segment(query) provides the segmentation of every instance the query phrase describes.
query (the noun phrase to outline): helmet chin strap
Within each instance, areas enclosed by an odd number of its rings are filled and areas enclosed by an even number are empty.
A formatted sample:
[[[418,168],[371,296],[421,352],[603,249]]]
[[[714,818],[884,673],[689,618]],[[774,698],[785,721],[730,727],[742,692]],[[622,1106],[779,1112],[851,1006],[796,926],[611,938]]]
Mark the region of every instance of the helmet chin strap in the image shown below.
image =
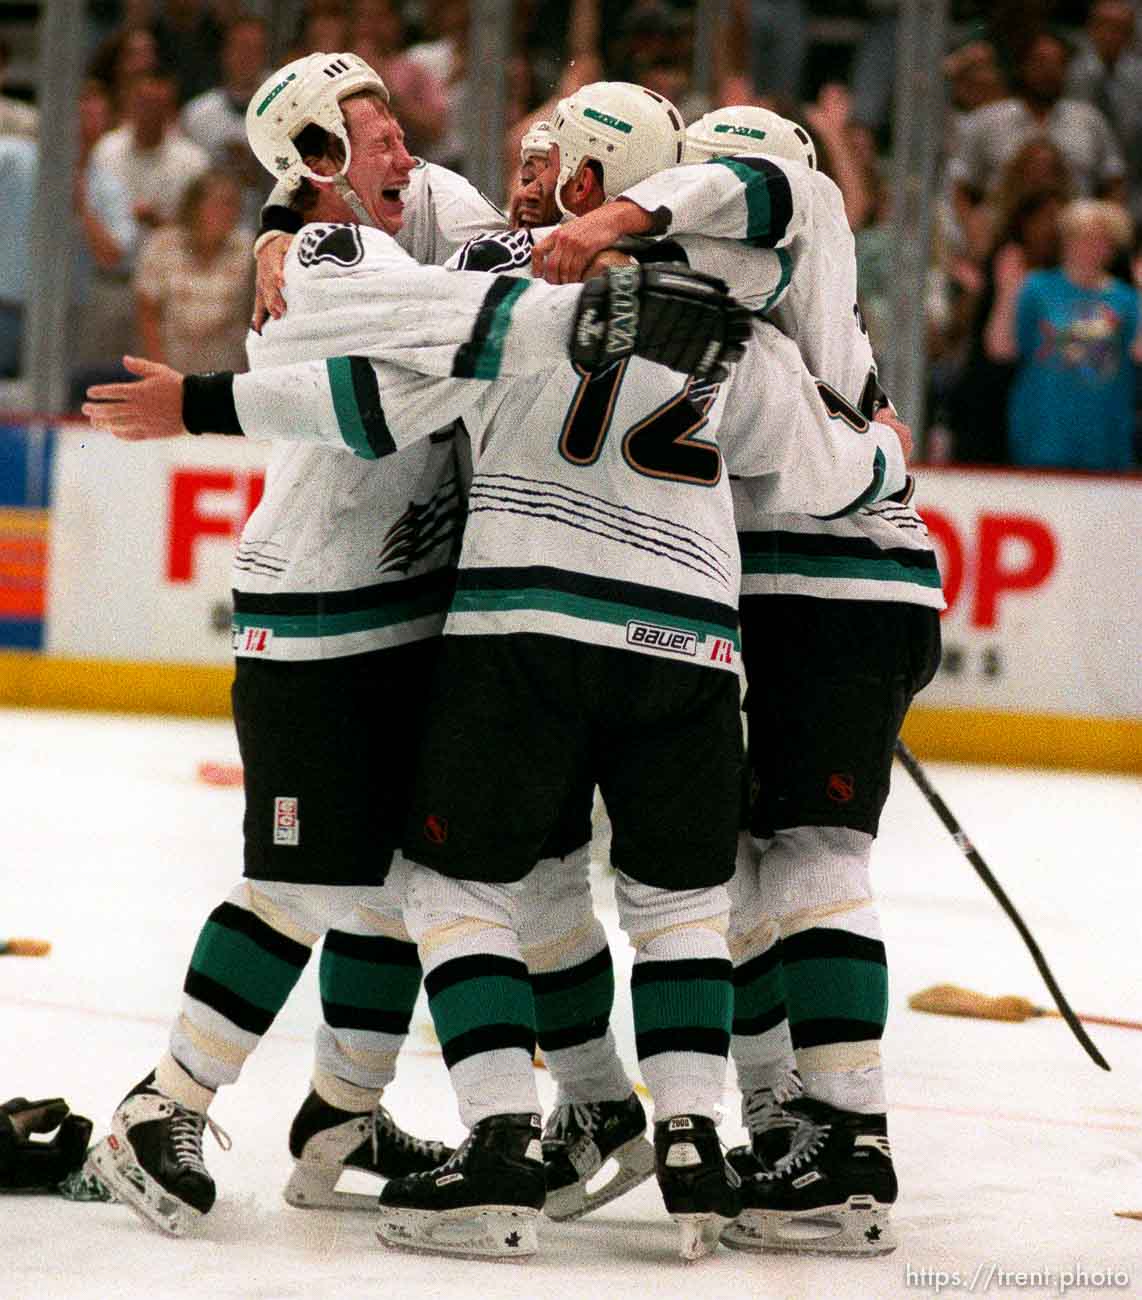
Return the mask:
[[[375,228],[376,223],[367,210],[364,204],[343,173],[339,173],[333,179],[332,183],[338,194],[352,211],[354,215],[361,224]]]

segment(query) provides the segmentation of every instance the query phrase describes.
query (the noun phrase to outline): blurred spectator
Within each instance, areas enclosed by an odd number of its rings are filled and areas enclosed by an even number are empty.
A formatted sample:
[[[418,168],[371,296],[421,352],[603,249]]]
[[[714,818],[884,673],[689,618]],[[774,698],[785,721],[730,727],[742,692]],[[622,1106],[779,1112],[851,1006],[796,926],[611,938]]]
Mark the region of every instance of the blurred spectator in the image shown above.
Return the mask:
[[[131,198],[135,219],[145,225],[154,226],[173,218],[189,183],[208,168],[209,160],[205,150],[180,134],[175,126],[176,94],[173,81],[165,75],[151,74],[138,77],[128,90],[124,124],[102,136],[91,153],[93,161],[113,172],[123,184]]]
[[[107,86],[117,120],[125,110],[128,89],[139,77],[159,72],[158,47],[152,30],[148,26],[126,25],[104,40],[96,49],[88,65],[88,75]]]
[[[21,373],[24,315],[29,267],[29,234],[35,199],[38,149],[36,141],[25,136],[3,135],[0,139],[0,221],[6,237],[0,243],[0,379],[15,378]]]
[[[552,94],[526,112],[518,84],[514,89],[517,110],[520,115],[508,129],[504,152],[506,172],[504,186],[505,195],[510,196],[516,187],[516,160],[522,156],[523,142],[537,124],[550,118],[559,99],[571,94],[582,86],[604,78],[604,65],[600,48],[600,23],[608,6],[608,0],[571,0],[566,28],[566,57],[563,62],[561,74]],[[540,17],[547,11],[540,9]]]
[[[60,248],[74,255],[70,355],[82,364],[85,347],[118,347],[120,336],[105,330],[100,310],[99,288],[102,278],[124,274],[129,265],[137,233],[126,194],[112,174],[89,159],[81,140],[73,188],[73,226],[69,221],[55,233]],[[0,377],[11,378],[20,372],[24,316],[30,266],[30,245],[38,172],[38,143],[25,137],[0,136],[0,217],[6,236],[0,247]]]
[[[206,151],[213,166],[230,172],[241,179],[243,190],[243,221],[252,229],[256,229],[259,209],[270,188],[265,171],[257,162],[248,146],[245,128],[245,112],[251,96],[267,74],[268,32],[265,20],[255,17],[240,17],[227,27],[222,50],[223,81],[220,86],[190,100],[180,114],[181,128],[188,138]]]
[[[960,227],[971,239],[976,208],[993,187],[1004,164],[1032,134],[1046,134],[1057,144],[1065,157],[1077,192],[1085,196],[1103,192],[1115,197],[1123,193],[1125,165],[1107,119],[1092,105],[1062,97],[1068,54],[1067,44],[1057,35],[1045,31],[1036,36],[1019,66],[1016,94],[966,114],[960,124],[957,141],[948,165]]]
[[[952,50],[944,60],[944,73],[948,84],[950,107],[947,123],[947,135],[954,141],[962,116],[1007,97],[1007,84],[994,48],[987,40],[975,39]]]
[[[467,94],[467,62],[469,11],[468,0],[436,0],[427,13],[432,39],[413,45],[407,52],[407,57],[426,71],[443,87],[446,107],[445,120],[435,144],[432,161],[463,171],[464,141],[460,123],[464,119]]]
[[[686,122],[694,121],[712,107],[711,102],[692,88],[693,49],[691,21],[664,0],[648,0],[634,8],[620,26],[618,48],[620,62],[608,71],[608,76],[642,85],[661,95],[675,105]]]
[[[1075,196],[1075,189],[1066,159],[1058,145],[1044,134],[1031,137],[1011,156],[1003,167],[991,192],[974,213],[974,242],[971,250],[980,250],[979,261],[983,261],[995,251],[998,238],[1009,225],[1012,215],[1027,195],[1050,190],[1059,194],[1065,202]]]
[[[1110,202],[1085,199],[1069,203],[1060,217],[1061,263],[1058,269],[1034,271],[1023,280],[1019,266],[997,270],[996,307],[987,342],[993,356],[1017,359],[1018,367],[1009,402],[1009,445],[1011,462],[1016,465],[1101,470],[1127,469],[1132,465],[1136,366],[1142,358],[1136,288],[1109,275],[1106,269],[1118,251],[1132,244],[1131,222],[1124,208]]]
[[[804,0],[733,0],[740,31],[744,30],[748,57],[746,71],[757,94],[785,96],[797,101],[803,93],[803,77],[808,45],[808,16]]]
[[[1057,266],[1059,251],[1059,218],[1067,194],[1062,188],[1048,186],[1011,193],[1010,205],[1001,209],[997,222],[994,244],[976,284],[968,285],[966,274],[962,279],[967,335],[966,358],[947,397],[946,415],[953,442],[953,459],[964,463],[1007,464],[1007,406],[1016,367],[1007,347],[989,348],[986,340],[995,337],[1001,324],[997,286],[1003,285],[1008,295],[1013,285],[1018,289],[1029,272]]]
[[[0,135],[19,135],[34,138],[38,135],[38,111],[32,106],[12,97],[0,95]],[[0,89],[5,84],[11,59],[11,48],[7,40],[0,36]]]
[[[200,0],[159,0],[158,13],[153,25],[161,66],[175,78],[179,105],[217,85],[222,77],[220,57],[224,34],[223,25],[212,6]]]
[[[854,123],[875,138],[881,134],[887,123],[893,88],[896,78],[896,43],[899,5],[896,0],[866,0],[870,20],[856,46],[850,79],[853,99],[852,116]]]
[[[246,369],[245,342],[253,293],[253,261],[249,253],[250,232],[240,227],[242,192],[239,181],[224,172],[210,172],[199,177],[187,188],[175,223],[150,234],[141,251],[135,276],[139,339],[146,356],[181,371],[240,370]]]
[[[297,38],[290,52],[290,59],[298,58],[313,53],[329,53],[350,50],[350,19],[343,0],[311,0],[305,8]]]
[[[1142,223],[1142,52],[1133,44],[1136,33],[1134,5],[1125,0],[1096,0],[1091,8],[1084,36],[1068,69],[1067,93],[1074,98],[1089,102],[1102,111],[1113,127],[1126,158],[1128,198],[1136,224]]]
[[[391,97],[391,105],[404,130],[406,146],[413,155],[434,155],[447,123],[448,103],[444,85],[423,63],[409,57],[405,49],[403,18],[394,0],[357,0],[354,10],[350,41],[344,48],[352,49],[373,66],[385,82]]]

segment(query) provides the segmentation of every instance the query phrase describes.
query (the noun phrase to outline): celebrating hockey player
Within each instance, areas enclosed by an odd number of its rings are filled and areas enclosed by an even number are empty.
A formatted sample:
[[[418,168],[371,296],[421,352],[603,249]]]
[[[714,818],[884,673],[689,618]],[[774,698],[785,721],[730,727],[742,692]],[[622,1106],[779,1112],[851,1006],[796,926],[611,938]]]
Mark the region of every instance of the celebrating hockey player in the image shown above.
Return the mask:
[[[326,1024],[319,1031],[313,1089],[294,1122],[290,1147],[299,1163],[287,1194],[297,1204],[328,1202],[345,1163],[388,1176],[439,1164],[449,1150],[408,1137],[376,1102],[392,1074],[419,985],[419,962],[401,922],[399,889],[381,889],[409,797],[407,753],[414,748],[435,640],[447,605],[460,509],[451,433],[426,437],[448,420],[439,391],[464,389],[462,380],[443,379],[428,396],[422,376],[407,373],[386,399],[399,410],[398,386],[418,435],[409,441],[389,430],[369,363],[335,353],[319,366],[329,412],[341,410],[340,449],[298,446],[275,449],[263,500],[245,528],[235,561],[235,711],[246,785],[245,878],[205,924],[192,958],[169,1052],[117,1109],[110,1138],[92,1156],[99,1173],[142,1217],[177,1235],[212,1207],[216,1189],[203,1161],[202,1136],[216,1088],[233,1081],[291,991],[317,939],[337,924],[323,949],[320,980]],[[402,192],[420,195],[419,219],[442,210],[440,179],[430,172],[417,182],[380,78],[353,55],[312,56],[284,69],[255,95],[248,112],[257,153],[300,182],[312,216],[345,220],[364,212],[377,231],[328,224],[306,226],[293,257],[300,284],[296,312],[251,343],[254,366],[321,353],[373,297],[367,286],[355,300],[344,290],[371,269],[391,295],[389,313],[354,340],[450,375],[465,354],[474,372],[505,368],[549,347],[548,364],[566,355],[582,325],[583,356],[594,360],[615,338],[620,360],[664,323],[654,310],[685,316],[683,370],[737,352],[720,346],[729,304],[700,278],[628,277],[622,338],[610,332],[605,285],[588,301],[576,287],[545,298],[539,283],[504,304],[496,280],[419,267],[387,236],[404,228]],[[92,389],[89,416],[124,437],[166,436],[190,427],[226,430],[237,411],[231,387],[211,377],[187,386],[163,368],[136,362],[142,383]],[[268,414],[264,435],[301,420],[288,389],[270,380],[258,398]],[[308,310],[343,270],[330,320]],[[504,335],[513,311],[526,335],[526,347]],[[454,179],[447,208],[455,217],[467,184]],[[445,234],[419,235],[414,221],[413,242],[454,246]],[[402,446],[382,477],[374,458],[397,449]],[[489,340],[488,318],[498,306],[502,317]]]
[[[603,674],[600,683],[612,672],[607,663],[627,682],[633,676],[675,681],[680,693],[724,694],[734,719],[732,739],[703,710],[701,726],[688,712],[681,717],[672,743],[683,743],[682,733],[698,725],[702,742],[712,761],[719,752],[731,762],[736,748],[736,683],[728,694],[716,681],[732,683],[733,618],[717,624],[728,636],[679,616],[673,605],[693,600],[692,587],[736,593],[735,561],[725,481],[717,446],[705,438],[692,440],[685,427],[657,426],[667,412],[693,421],[695,434],[720,403],[716,386],[687,384],[664,405],[659,370],[642,371],[642,362],[631,361],[627,367],[605,367],[599,373],[562,367],[545,380],[537,394],[534,382],[513,384],[508,393],[489,397],[466,421],[478,430],[474,507],[465,542],[473,591],[462,589],[451,614],[461,630],[445,643],[455,648],[452,662],[439,678],[446,702],[437,714],[438,731],[427,738],[425,754],[450,756],[434,787],[426,782],[422,800],[461,800],[459,820],[431,811],[411,822],[419,833],[431,826],[434,866],[446,865],[435,851],[459,840],[461,855],[468,860],[464,834],[453,838],[454,827],[472,837],[481,876],[488,853],[479,849],[480,837],[495,839],[493,878],[504,874],[503,827],[520,825],[521,841],[508,855],[509,874],[525,874],[544,847],[542,840],[563,828],[541,824],[567,807],[570,792],[586,789],[588,810],[594,760],[582,771],[566,766],[573,751],[554,753],[549,763],[533,761],[550,747],[543,735],[529,736],[531,759],[517,781],[503,783],[502,774],[474,805],[485,810],[474,821],[464,810],[473,794],[473,770],[482,766],[517,764],[524,754],[481,746],[481,761],[474,763],[466,748],[481,734],[473,719],[457,722],[458,734],[448,733],[449,719],[463,720],[474,705],[493,715],[479,720],[485,726],[505,716],[491,693],[464,689],[465,674],[491,673],[501,680],[491,661],[523,654],[552,662],[542,673],[556,695],[563,688],[551,680],[555,658],[584,659],[581,669]],[[643,1044],[648,1049],[643,1069],[658,1095],[660,1178],[676,1213],[716,1222],[734,1208],[712,1125],[729,1032],[728,1001],[717,1014],[709,994],[728,987],[718,966],[726,957],[705,953],[705,948],[723,946],[718,921],[727,908],[717,884],[692,889],[708,874],[729,874],[722,849],[715,860],[700,847],[711,835],[725,836],[725,818],[729,818],[729,852],[732,859],[737,795],[720,779],[693,793],[689,806],[671,797],[683,824],[664,844],[638,811],[663,801],[664,791],[644,789],[654,800],[635,799],[629,810],[624,803],[639,791],[623,788],[637,764],[619,764],[609,765],[604,790],[614,781],[612,804],[624,810],[616,824],[630,864],[642,874],[657,874],[672,862],[686,863],[687,887],[683,894],[631,877],[624,882],[626,920],[640,947]],[[449,885],[450,874],[437,871],[413,889],[405,920],[421,937],[429,971],[433,1015],[448,1016],[437,1024],[455,1075],[463,1076],[462,1109],[474,1131],[452,1166],[421,1178],[402,1179],[389,1184],[383,1198],[382,1234],[405,1244],[419,1244],[430,1249],[511,1254],[534,1247],[534,1230],[528,1231],[527,1218],[543,1201],[543,1173],[536,1142],[531,1179],[525,1177],[538,1117],[527,1045],[497,1049],[485,1035],[483,1051],[479,1047],[488,1004],[479,997],[482,975],[467,958],[481,955],[480,943],[503,940],[502,926],[487,922],[504,895],[497,880]],[[868,482],[874,457],[889,455],[889,489],[903,481],[903,465],[893,433],[883,428],[872,441],[839,434],[791,345],[780,339],[787,349],[776,372],[758,356],[757,385],[766,398],[744,424],[765,431],[751,466],[754,473],[771,473],[773,485],[799,483],[792,501],[838,506],[849,500],[854,484]],[[298,436],[324,428],[324,436],[342,444],[352,431],[329,397],[297,385],[283,399],[281,372],[256,371],[232,380],[232,402],[248,432],[257,432],[263,419],[279,420]],[[485,550],[494,559],[506,546],[518,560],[567,552],[566,567],[524,566],[532,586],[514,594],[485,581],[497,572],[506,577],[517,570],[479,562]],[[686,974],[691,994],[673,1014],[675,1032],[664,1036],[659,1002],[666,993],[661,977]],[[597,428],[598,415],[609,410],[617,419],[632,417],[650,401],[648,416],[633,419],[621,456],[615,445],[606,456],[606,427]],[[695,493],[686,526],[677,521],[678,511],[631,510],[632,490],[648,504],[671,500],[674,493]],[[655,619],[634,620],[630,641],[607,620],[606,608],[625,609],[624,619],[630,623],[629,601],[652,601]],[[672,716],[669,690],[655,706],[656,692],[632,691],[625,686],[610,712],[617,720],[635,698]],[[550,504],[537,511],[530,507],[527,486],[533,459]],[[670,597],[655,596],[656,587],[630,582],[629,573],[645,567],[662,574]],[[520,1021],[505,1025],[509,1039],[529,1038],[528,1010],[510,997]],[[701,1010],[703,1018],[713,1014],[717,1023],[698,1022],[691,1051],[670,1050],[687,1040],[687,1017]],[[552,429],[550,450],[545,440],[519,436],[526,422]],[[496,803],[522,790],[521,806],[512,805],[507,819],[492,816]],[[444,924],[441,941],[423,938],[440,933],[437,916],[459,906],[459,925]],[[709,1245],[708,1237],[691,1222],[689,1229],[691,1253]],[[637,779],[648,786],[673,767],[657,763]],[[546,394],[561,413],[536,422],[541,399]],[[713,801],[719,815],[694,815],[694,801]],[[576,599],[571,590],[585,585],[599,591],[596,601]],[[603,720],[581,719],[576,728],[581,736],[599,728]],[[710,655],[706,667],[688,662],[691,648],[698,659],[700,644]],[[518,1222],[500,1241],[494,1228],[515,1215]],[[515,1148],[516,1160],[506,1161],[511,1177],[505,1181],[503,1144]],[[609,394],[601,409],[591,389],[605,383]],[[647,717],[630,719],[645,745]],[[697,1090],[703,1112],[676,1109],[693,1101]],[[802,395],[801,416],[790,405],[790,393]],[[578,485],[587,473],[596,492],[586,494]],[[514,609],[519,628],[502,621],[505,611]],[[317,370],[327,386],[334,381],[328,365]],[[529,1109],[505,1111],[504,1106],[524,1099]],[[811,481],[798,479],[812,463],[818,471]],[[582,417],[568,424],[560,420],[569,408]],[[461,996],[461,986],[468,977],[477,981],[465,991],[478,996]],[[576,520],[588,508],[589,534]],[[652,921],[672,918],[665,935]],[[341,274],[333,262],[322,268],[327,276]],[[531,633],[532,625],[551,626],[551,633]],[[714,600],[702,619],[711,618],[721,602]],[[530,851],[521,840],[542,835]],[[578,645],[584,633],[596,638],[595,644]],[[625,582],[623,602],[615,604],[617,591]],[[449,943],[459,943],[465,952],[451,953]],[[451,774],[462,769],[465,775],[459,785]],[[619,738],[605,748],[619,754]],[[474,1015],[476,1022],[470,1032],[462,1026]],[[393,409],[382,387],[385,413]],[[467,1236],[460,1228],[465,1219],[472,1221]],[[492,948],[493,967],[503,955]],[[399,428],[399,420],[389,419],[390,432]],[[612,505],[597,489],[618,498]],[[499,461],[512,467],[507,479]],[[675,958],[672,949],[680,944],[683,954]],[[438,727],[448,732],[442,745]],[[552,780],[560,795],[552,800]],[[424,856],[422,835],[417,855]],[[660,453],[671,463],[658,464]],[[469,699],[458,713],[453,707]],[[545,792],[537,804],[534,792]]]
[[[836,521],[800,514],[775,515],[748,478],[733,484],[744,573],[741,610],[753,802],[734,883],[730,941],[735,963],[734,1054],[752,1146],[730,1157],[745,1175],[743,1215],[723,1239],[742,1248],[808,1249],[825,1253],[880,1253],[894,1246],[889,1210],[897,1192],[887,1137],[879,1045],[887,1009],[884,947],[869,876],[870,851],[888,789],[894,743],[909,702],[934,674],[939,655],[940,580],[926,527],[906,501],[868,502]],[[797,343],[840,418],[859,424],[875,415],[884,400],[857,304],[854,247],[837,188],[815,168],[815,153],[804,129],[761,108],[739,107],[711,112],[687,131],[687,163],[716,159],[716,166],[684,166],[633,187],[616,203],[560,228],[536,247],[535,264],[553,281],[571,278],[598,250],[626,234],[669,233],[694,266],[720,269],[745,299],[748,287],[710,254],[708,235],[726,236],[754,247],[749,295]],[[734,388],[730,400],[750,401],[749,389]],[[808,1244],[798,1219],[813,1221]]]

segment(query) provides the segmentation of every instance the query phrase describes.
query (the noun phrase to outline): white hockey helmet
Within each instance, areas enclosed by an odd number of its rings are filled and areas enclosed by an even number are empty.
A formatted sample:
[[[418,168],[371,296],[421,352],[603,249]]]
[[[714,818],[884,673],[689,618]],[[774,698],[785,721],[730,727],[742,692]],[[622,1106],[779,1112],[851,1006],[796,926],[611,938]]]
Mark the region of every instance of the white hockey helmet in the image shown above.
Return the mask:
[[[598,82],[587,85],[559,102],[551,120],[552,141],[560,148],[560,169],[554,194],[561,211],[565,211],[560,196],[565,183],[575,175],[584,159],[596,159],[602,166],[604,195],[610,200],[641,181],[682,161],[686,131],[679,111],[663,97],[639,85],[622,82]]]
[[[744,105],[726,107],[709,112],[688,127],[686,133],[685,161],[691,163],[734,154],[765,154],[798,162],[816,170],[817,163],[815,147],[808,133],[796,123],[764,108]]]
[[[545,119],[534,122],[522,138],[520,149],[520,160],[521,164],[533,157],[546,157],[554,140],[550,122]]]
[[[278,180],[293,188],[304,178],[323,184],[336,178],[316,174],[306,166],[294,142],[297,135],[308,125],[316,125],[341,139],[346,155],[339,174],[343,176],[350,163],[351,149],[340,103],[347,95],[369,90],[376,92],[387,104],[390,95],[381,77],[362,59],[354,53],[315,53],[289,63],[267,78],[252,96],[246,112],[246,128],[249,145],[261,164]]]

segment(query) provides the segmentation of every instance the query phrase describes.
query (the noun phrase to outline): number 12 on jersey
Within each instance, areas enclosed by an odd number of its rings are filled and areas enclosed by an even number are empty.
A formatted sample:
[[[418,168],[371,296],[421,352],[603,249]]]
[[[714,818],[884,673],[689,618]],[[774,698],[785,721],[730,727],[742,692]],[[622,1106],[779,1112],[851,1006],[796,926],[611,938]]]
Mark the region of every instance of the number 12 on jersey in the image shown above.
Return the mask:
[[[622,451],[626,463],[635,471],[649,477],[708,487],[718,484],[722,473],[722,457],[716,442],[703,440],[695,436],[707,423],[710,410],[719,394],[719,384],[690,378],[678,393],[628,429],[623,434]],[[562,457],[575,466],[589,467],[597,461],[609,432],[618,396],[629,362],[625,359],[593,373],[574,366],[581,377],[563,423],[559,446]]]

